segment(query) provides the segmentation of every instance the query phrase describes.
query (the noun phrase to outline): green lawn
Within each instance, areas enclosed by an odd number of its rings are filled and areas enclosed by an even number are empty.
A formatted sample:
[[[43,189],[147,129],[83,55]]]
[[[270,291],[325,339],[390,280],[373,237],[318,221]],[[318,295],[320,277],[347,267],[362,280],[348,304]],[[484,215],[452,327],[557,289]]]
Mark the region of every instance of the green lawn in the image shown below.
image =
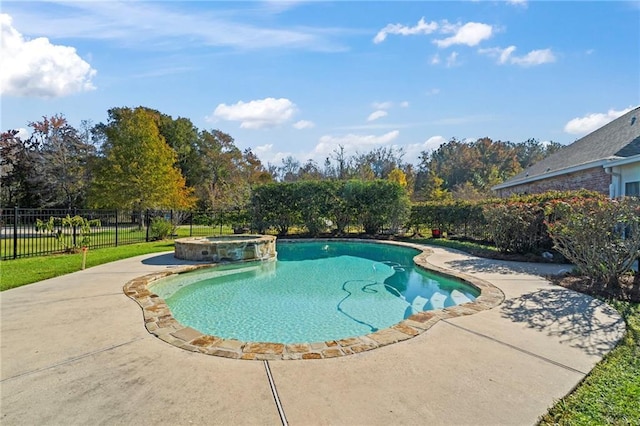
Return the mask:
[[[631,303],[615,301],[608,302],[619,311],[625,320],[627,327],[627,333],[623,341],[600,362],[574,391],[557,402],[541,420],[540,425],[640,425],[640,303]]]
[[[0,261],[0,291],[6,290],[46,279],[66,274],[80,270],[82,265],[82,253],[21,258],[12,260]],[[102,264],[143,254],[173,250],[174,245],[172,240],[166,240],[157,242],[133,244],[116,247],[89,250],[86,259],[86,268]]]
[[[56,252],[64,252],[65,245],[72,246],[73,240],[68,229],[64,231],[66,236],[61,243],[51,234],[40,232],[28,237],[20,237],[15,240],[18,258],[27,253],[37,253],[41,255]],[[233,234],[232,226],[226,225],[220,227],[219,225],[209,226],[196,225],[192,226],[186,225],[176,227],[176,237],[201,236]],[[116,228],[102,227],[92,231],[89,237],[90,241],[89,246],[115,246],[116,236]],[[144,242],[146,237],[146,228],[139,228],[135,226],[121,226],[118,230],[119,244],[140,243]],[[14,252],[14,242],[12,238],[0,239],[0,257],[12,258]],[[75,239],[79,245],[82,237],[78,234]]]
[[[621,425],[640,425],[640,304],[614,301],[608,302],[621,313],[627,324],[627,334],[621,343],[601,361],[574,391],[556,403],[542,419],[540,425],[598,425],[602,424]],[[76,271],[81,269],[82,254],[67,254],[44,257],[36,257],[5,261],[0,261],[0,290],[5,290]],[[135,244],[111,248],[89,250],[87,258],[87,267],[148,253],[173,250],[173,241],[165,241]],[[433,244],[470,252],[477,255],[490,255],[496,253],[492,248],[473,243],[453,241],[444,239],[429,239],[425,240],[411,240],[412,242]],[[179,234],[183,235],[186,230],[182,229]]]

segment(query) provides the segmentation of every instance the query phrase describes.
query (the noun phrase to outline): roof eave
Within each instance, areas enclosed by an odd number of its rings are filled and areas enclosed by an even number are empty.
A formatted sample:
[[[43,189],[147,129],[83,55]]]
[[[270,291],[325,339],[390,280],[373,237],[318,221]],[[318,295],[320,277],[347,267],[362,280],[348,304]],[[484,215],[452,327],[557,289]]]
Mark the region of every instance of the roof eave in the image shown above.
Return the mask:
[[[640,162],[640,154],[636,155],[621,158],[619,157],[608,159],[606,164],[604,164],[604,167],[614,167],[626,165],[638,162]]]

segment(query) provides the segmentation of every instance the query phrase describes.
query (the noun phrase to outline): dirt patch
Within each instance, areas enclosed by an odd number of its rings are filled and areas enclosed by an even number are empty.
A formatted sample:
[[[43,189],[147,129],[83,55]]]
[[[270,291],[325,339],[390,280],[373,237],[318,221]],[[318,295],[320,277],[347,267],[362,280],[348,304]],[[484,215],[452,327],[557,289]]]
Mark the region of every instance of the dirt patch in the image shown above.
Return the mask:
[[[551,282],[560,286],[593,296],[609,299],[616,299],[624,301],[640,303],[640,272],[634,275],[626,275],[621,277],[619,287],[615,288],[611,288],[595,281],[588,277],[571,275],[565,276],[554,276],[548,277]]]

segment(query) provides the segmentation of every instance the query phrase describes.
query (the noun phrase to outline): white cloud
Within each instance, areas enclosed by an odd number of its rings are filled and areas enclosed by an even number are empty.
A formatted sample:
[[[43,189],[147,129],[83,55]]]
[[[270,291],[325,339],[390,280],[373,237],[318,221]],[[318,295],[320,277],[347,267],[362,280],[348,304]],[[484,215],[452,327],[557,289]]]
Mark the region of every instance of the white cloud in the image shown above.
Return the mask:
[[[423,16],[415,26],[410,27],[399,24],[389,24],[377,33],[373,40],[373,42],[377,44],[383,42],[387,37],[390,34],[407,36],[408,35],[429,34],[438,29],[438,24],[435,22],[431,22],[427,23]]]
[[[507,3],[516,6],[525,7],[525,9],[528,5],[528,0],[507,0]]]
[[[409,106],[409,102],[407,101],[403,101],[400,103],[400,107],[403,108],[408,108]]]
[[[615,119],[625,114],[634,108],[630,107],[619,111],[611,109],[605,113],[592,113],[585,116],[575,118],[566,123],[564,127],[564,132],[572,134],[587,134],[594,131]]]
[[[382,110],[379,110],[375,111],[368,116],[367,121],[374,121],[380,118],[387,116],[388,114],[386,111]]]
[[[438,53],[437,53],[433,55],[430,61],[430,62],[432,65],[436,65],[440,63],[440,58]]]
[[[556,58],[551,49],[533,50],[523,56],[515,56],[514,53],[517,47],[513,45],[503,49],[503,48],[494,47],[496,48],[479,49],[479,53],[484,54],[488,56],[497,58],[497,62],[500,64],[513,64],[527,67],[555,62]]]
[[[383,110],[390,109],[393,105],[394,104],[390,101],[387,101],[383,102],[375,102],[371,105],[374,109]]]
[[[223,11],[218,8],[192,13],[182,10],[173,2],[103,1],[64,1],[64,14],[47,13],[48,8],[25,8],[19,12],[20,21],[30,24],[31,33],[46,34],[51,37],[99,39],[119,43],[123,46],[143,49],[147,51],[153,49],[183,49],[187,46],[225,46],[241,49],[283,48],[304,49],[319,51],[346,51],[349,47],[334,40],[334,36],[346,33],[348,29],[304,26],[276,28],[245,23],[255,17],[264,15],[265,7],[241,8]]]
[[[26,40],[12,25],[12,18],[7,14],[0,14],[0,23],[1,41],[0,48],[2,60],[0,64],[0,94],[12,96],[49,98],[60,97],[80,92],[94,90],[95,88],[91,80],[96,75],[96,71],[76,53],[76,49],[72,47],[52,44],[47,38],[38,38],[31,40]]]
[[[443,144],[448,141],[442,136],[432,136],[423,143],[409,144],[403,146],[405,154],[405,158],[409,160],[413,160],[416,165],[419,161],[419,157],[423,151],[430,152],[435,150],[439,148]]]
[[[229,121],[241,121],[240,128],[257,129],[275,127],[288,121],[292,118],[296,111],[296,106],[289,99],[283,98],[267,98],[259,100],[254,100],[247,102],[240,101],[233,105],[219,104],[214,111],[211,117],[206,118],[209,122],[217,118]]]
[[[455,33],[453,36],[443,39],[435,40],[434,43],[441,48],[445,48],[456,44],[460,44],[470,46],[475,46],[482,41],[491,37],[493,33],[493,29],[492,26],[486,24],[473,22],[469,22],[463,25],[452,25],[445,30],[448,32],[455,29]]]
[[[555,62],[556,58],[551,49],[543,49],[541,50],[535,50],[531,51],[522,57],[516,57],[512,58],[512,62],[519,65],[526,67],[538,65]]]
[[[306,129],[315,127],[315,123],[311,122],[313,121],[304,120],[300,120],[293,124],[293,127],[300,130],[302,129]]]
[[[379,136],[373,135],[367,135],[349,134],[342,136],[337,136],[325,135],[320,138],[319,142],[316,146],[314,152],[317,155],[328,155],[340,146],[344,147],[346,153],[353,154],[361,149],[368,150],[373,146],[389,144],[399,136],[400,132],[398,130],[394,130]]]
[[[429,90],[428,89],[427,94],[426,92],[427,96],[432,96],[436,95],[440,93],[440,89],[438,88],[433,88]]]
[[[446,62],[446,66],[448,67],[452,67],[457,65],[459,64],[457,60],[459,55],[458,52],[452,52],[447,58]]]
[[[255,147],[254,151],[257,153],[259,153],[268,152],[272,150],[273,146],[273,144],[264,144],[266,145],[262,145]]]

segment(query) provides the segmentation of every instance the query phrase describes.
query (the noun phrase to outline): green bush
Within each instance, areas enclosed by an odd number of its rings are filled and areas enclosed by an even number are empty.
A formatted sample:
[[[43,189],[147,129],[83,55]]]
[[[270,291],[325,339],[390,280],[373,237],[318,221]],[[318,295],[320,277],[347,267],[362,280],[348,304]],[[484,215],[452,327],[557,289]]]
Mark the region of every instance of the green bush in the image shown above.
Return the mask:
[[[376,234],[385,229],[395,231],[400,229],[407,221],[409,209],[409,200],[405,190],[400,184],[386,180],[364,181],[353,180],[349,181],[303,181],[287,183],[272,183],[254,188],[251,205],[253,227],[262,233],[271,228],[275,228],[280,235],[286,235],[291,227],[305,228],[310,235],[316,235],[329,229],[341,234],[347,226],[351,224],[363,227],[368,234]]]
[[[538,204],[516,202],[491,204],[484,206],[483,213],[488,225],[488,229],[492,240],[501,252],[523,254],[551,248],[551,242],[548,236],[545,224],[544,208]]]
[[[482,210],[482,203],[476,202],[457,201],[453,202],[428,202],[412,205],[409,224],[415,233],[419,234],[423,226],[429,229],[437,228],[450,233],[458,233],[465,236],[472,236],[476,234],[481,234],[486,226]]]
[[[614,288],[618,286],[620,276],[629,271],[634,262],[640,258],[640,199],[631,197],[620,200],[611,200],[603,198],[575,199],[568,201],[553,201],[547,205],[546,212],[550,219],[547,226],[555,248],[575,265],[581,273]]]
[[[90,236],[92,227],[101,226],[100,219],[89,220],[78,215],[72,217],[68,215],[65,217],[50,217],[47,223],[37,218],[35,227],[37,231],[49,232],[54,235],[59,244],[68,252],[77,250],[81,247],[90,245]],[[80,237],[79,242],[76,235],[74,229],[80,230]]]
[[[165,219],[161,217],[153,217],[150,224],[149,233],[150,239],[155,240],[162,240],[167,238],[175,233],[176,228],[170,220]]]

